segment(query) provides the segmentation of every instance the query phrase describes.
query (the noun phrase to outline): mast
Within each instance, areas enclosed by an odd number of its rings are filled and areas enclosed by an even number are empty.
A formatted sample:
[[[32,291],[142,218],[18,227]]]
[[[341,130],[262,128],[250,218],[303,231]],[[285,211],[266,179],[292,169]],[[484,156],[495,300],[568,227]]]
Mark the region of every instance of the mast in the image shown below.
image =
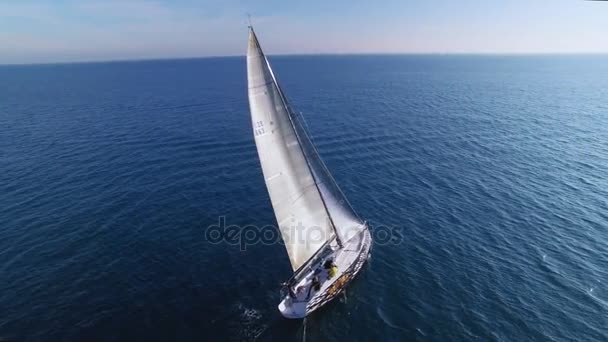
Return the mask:
[[[297,128],[294,123],[292,111],[279,84],[278,83],[268,60],[260,45],[254,30],[250,23],[249,28],[255,39],[256,44],[265,61],[266,65],[271,76],[274,84],[278,90],[279,96],[283,105],[286,110],[289,121],[294,131],[301,152],[304,157],[307,166],[319,195],[328,218],[329,218],[330,224],[334,232],[335,239],[341,249],[343,245],[335,224],[326,202],[319,187],[318,181],[313,170],[308,156],[302,148],[302,141]],[[301,266],[307,265],[309,261],[313,259],[331,240],[329,240],[315,253]],[[311,143],[315,152],[316,152],[316,147]]]

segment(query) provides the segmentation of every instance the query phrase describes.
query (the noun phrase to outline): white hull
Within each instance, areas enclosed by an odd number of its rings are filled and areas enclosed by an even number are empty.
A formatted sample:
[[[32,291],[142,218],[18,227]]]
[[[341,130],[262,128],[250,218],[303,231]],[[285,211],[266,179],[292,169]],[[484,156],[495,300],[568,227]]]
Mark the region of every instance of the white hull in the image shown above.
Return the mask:
[[[342,248],[337,249],[330,255],[320,260],[315,264],[311,265],[310,268],[294,286],[295,297],[289,294],[285,295],[278,307],[279,310],[284,317],[292,319],[299,319],[303,318],[338,296],[354,278],[359,272],[370,254],[371,242],[371,236],[368,229],[365,230],[345,243]],[[338,268],[337,273],[329,279],[327,271],[323,269],[323,262],[331,257]],[[319,292],[311,288],[312,279],[317,268],[322,270],[319,274],[321,285]]]

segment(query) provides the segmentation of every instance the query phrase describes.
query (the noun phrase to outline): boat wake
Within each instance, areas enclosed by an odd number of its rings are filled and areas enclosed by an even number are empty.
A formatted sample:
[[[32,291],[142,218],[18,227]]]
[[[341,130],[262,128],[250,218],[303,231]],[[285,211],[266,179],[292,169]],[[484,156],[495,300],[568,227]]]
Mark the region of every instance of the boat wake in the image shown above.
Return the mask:
[[[237,310],[239,314],[239,321],[241,328],[241,332],[240,334],[244,340],[255,340],[269,327],[265,324],[261,323],[263,318],[261,313],[257,310],[253,308],[249,308],[245,307],[242,303],[237,303]]]

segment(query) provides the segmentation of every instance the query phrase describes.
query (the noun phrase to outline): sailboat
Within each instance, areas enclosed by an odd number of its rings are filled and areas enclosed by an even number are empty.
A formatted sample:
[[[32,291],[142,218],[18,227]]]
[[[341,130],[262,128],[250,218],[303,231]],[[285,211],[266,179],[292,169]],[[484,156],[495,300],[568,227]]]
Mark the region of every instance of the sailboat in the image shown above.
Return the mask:
[[[279,310],[284,317],[296,319],[305,317],[340,295],[359,272],[369,256],[372,240],[367,223],[358,216],[338,186],[322,160],[307,131],[303,117],[291,108],[253,29],[250,25],[247,59],[248,94],[254,137],[266,185],[282,238],[294,273],[283,285]]]

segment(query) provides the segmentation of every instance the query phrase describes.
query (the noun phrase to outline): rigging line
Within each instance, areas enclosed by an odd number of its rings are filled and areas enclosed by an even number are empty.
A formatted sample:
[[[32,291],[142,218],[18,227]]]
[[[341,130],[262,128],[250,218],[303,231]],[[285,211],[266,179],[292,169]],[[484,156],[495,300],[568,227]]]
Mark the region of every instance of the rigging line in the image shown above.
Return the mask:
[[[331,181],[333,186],[337,189],[341,198],[347,205],[354,214],[357,219],[365,225],[366,223],[352,205],[349,201],[322,159],[314,142],[314,137],[303,114],[294,109],[293,104],[289,101],[287,96],[283,92],[275,78],[272,70],[269,65],[270,71],[280,93],[284,100],[284,104],[289,114],[292,114],[296,121],[299,125],[304,130],[305,136],[309,141],[318,160],[324,171]],[[257,41],[257,35],[256,37],[256,43]],[[296,130],[294,126],[294,131]],[[300,123],[303,122],[303,125]]]
[[[319,161],[321,166],[323,167],[324,171],[333,183],[333,184],[338,191],[341,196],[341,200],[345,202],[354,214],[359,221],[363,221],[360,216],[353,207],[344,194],[342,190],[339,186],[335,180],[333,176],[329,171],[325,163],[322,159],[316,147],[312,141],[312,136],[310,131],[308,128],[307,136],[309,139],[312,147]],[[300,113],[299,117],[304,123],[307,126],[306,120],[305,120],[303,115]],[[305,127],[301,125],[305,131],[307,131]]]
[[[292,112],[294,112],[297,119],[303,122],[303,126],[302,126],[313,146],[314,145],[315,145],[314,137],[312,134],[309,126],[306,119],[304,117],[302,112],[295,109],[291,101],[288,101],[289,106]],[[287,100],[289,100],[290,99],[286,96]],[[320,160],[320,155],[319,158]]]
[[[295,113],[295,117],[299,124],[300,121],[304,123],[304,125],[300,124],[305,132],[306,136],[309,140],[312,147],[319,161],[325,172],[329,177],[335,187],[338,191],[341,196],[341,198],[347,205],[355,215],[357,219],[365,224],[365,223],[361,217],[348,200],[344,194],[342,190],[335,180],[333,176],[329,171],[318,150],[314,142],[314,137],[311,132],[306,119],[305,119],[303,114],[293,109],[292,103],[286,100],[287,106],[288,111]],[[285,94],[281,94],[285,97],[286,98]],[[274,74],[273,77],[274,80]]]
[[[336,240],[341,248],[342,246],[342,242],[338,235],[337,228],[329,211],[326,203],[318,186],[317,181],[309,161],[303,149],[301,139],[296,128],[288,105],[281,88],[278,83],[269,62],[264,53],[260,45],[256,35],[252,27],[250,27],[251,31],[254,36],[255,42],[260,53],[266,63],[269,72],[273,80],[287,114],[297,140],[298,140],[299,146],[305,160],[318,192],[323,205],[334,231],[334,235],[336,236]]]

